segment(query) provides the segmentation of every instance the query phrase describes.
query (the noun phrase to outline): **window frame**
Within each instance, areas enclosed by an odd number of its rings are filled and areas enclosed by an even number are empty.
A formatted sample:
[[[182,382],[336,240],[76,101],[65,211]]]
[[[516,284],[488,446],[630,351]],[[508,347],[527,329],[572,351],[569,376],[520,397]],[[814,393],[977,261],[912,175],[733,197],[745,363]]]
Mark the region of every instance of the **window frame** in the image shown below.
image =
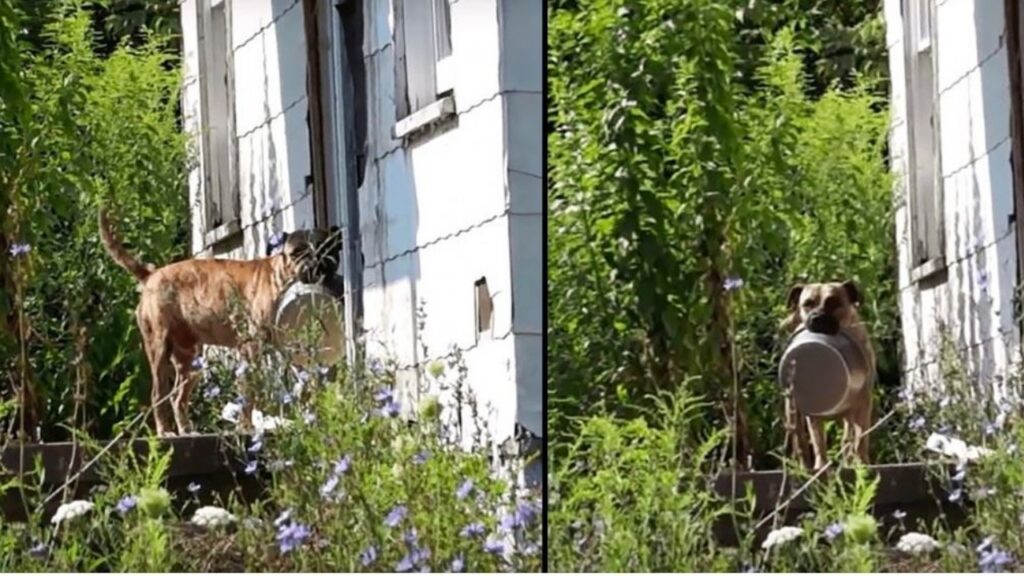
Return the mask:
[[[911,281],[916,283],[939,274],[946,269],[944,233],[944,191],[941,156],[940,98],[938,87],[936,30],[934,25],[936,9],[935,0],[902,0],[900,4],[903,18],[903,50],[905,61],[905,70],[907,153],[908,230],[911,238],[910,253],[912,263]],[[930,155],[932,187],[930,197],[925,198],[919,182],[920,150]],[[919,108],[930,104],[930,130],[923,134],[925,127],[919,115]],[[924,88],[922,75],[929,71],[920,69],[922,61],[927,62],[931,79]],[[931,141],[926,144],[920,140],[929,137]]]
[[[392,0],[395,54],[396,119],[391,136],[396,139],[406,139],[418,136],[430,128],[455,115],[454,97],[456,76],[451,21],[451,0]],[[438,55],[438,46],[441,39],[447,39],[447,49],[444,54]],[[448,11],[448,18],[438,19],[438,6],[444,6]]]

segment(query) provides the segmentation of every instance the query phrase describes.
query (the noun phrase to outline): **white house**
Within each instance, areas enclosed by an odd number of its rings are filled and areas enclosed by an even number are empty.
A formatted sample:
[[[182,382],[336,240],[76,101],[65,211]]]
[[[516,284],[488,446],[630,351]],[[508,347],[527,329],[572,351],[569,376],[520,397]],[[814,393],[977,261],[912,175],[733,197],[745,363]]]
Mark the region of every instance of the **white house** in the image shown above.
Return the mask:
[[[1017,358],[1021,332],[1014,311],[1014,291],[1020,280],[1022,247],[1022,170],[1020,53],[1021,5],[1020,0],[884,0],[892,89],[891,160],[898,177],[897,235],[900,267],[899,287],[908,383],[938,382],[940,349],[944,334],[963,354],[982,388],[998,398],[1004,389],[1006,370]]]
[[[467,363],[469,382],[482,407],[491,406],[490,433],[509,446],[539,445],[543,435],[542,394],[542,172],[543,128],[542,61],[544,7],[541,0],[182,0],[181,5],[185,78],[182,98],[186,131],[196,134],[199,162],[190,179],[194,254],[247,258],[264,256],[267,239],[276,232],[337,224],[346,231],[343,273],[347,327],[351,346],[365,346],[369,356],[385,351],[399,363],[400,393],[408,407],[432,391],[422,368],[458,349]]]

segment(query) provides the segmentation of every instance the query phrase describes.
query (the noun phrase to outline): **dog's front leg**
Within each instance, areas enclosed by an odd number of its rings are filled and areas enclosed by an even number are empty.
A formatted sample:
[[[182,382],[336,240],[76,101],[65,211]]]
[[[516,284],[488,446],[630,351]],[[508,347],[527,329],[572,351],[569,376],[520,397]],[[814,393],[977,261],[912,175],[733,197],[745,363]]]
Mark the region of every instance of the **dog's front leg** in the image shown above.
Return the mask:
[[[851,420],[853,449],[861,462],[866,465],[870,463],[869,452],[869,431],[871,427],[872,413],[872,404],[869,397],[857,407]]]
[[[825,421],[819,418],[813,418],[807,417],[806,422],[810,432],[811,442],[814,454],[814,470],[819,470],[826,465],[827,448],[825,430]]]

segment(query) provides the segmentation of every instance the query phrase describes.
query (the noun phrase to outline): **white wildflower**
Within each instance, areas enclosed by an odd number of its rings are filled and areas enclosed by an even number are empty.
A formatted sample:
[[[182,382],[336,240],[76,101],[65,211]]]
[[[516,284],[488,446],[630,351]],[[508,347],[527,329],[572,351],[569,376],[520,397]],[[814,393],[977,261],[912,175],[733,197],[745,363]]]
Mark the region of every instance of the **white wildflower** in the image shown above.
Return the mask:
[[[94,508],[94,503],[83,500],[76,500],[61,505],[51,519],[52,524],[58,525],[66,521],[75,519],[86,514]]]
[[[896,546],[897,549],[906,553],[916,555],[929,553],[940,547],[940,543],[931,537],[925,534],[914,532],[910,532],[902,536]]]
[[[191,521],[194,524],[205,527],[214,527],[223,526],[235,522],[235,516],[226,510],[222,508],[214,506],[203,506],[195,511]]]
[[[932,433],[926,441],[926,449],[951,457],[955,458],[960,462],[973,462],[991,454],[992,450],[982,447],[971,446],[962,440],[952,437],[936,433]]]
[[[769,550],[788,543],[797,539],[805,532],[802,528],[790,526],[785,526],[769,533],[761,545],[762,549]]]

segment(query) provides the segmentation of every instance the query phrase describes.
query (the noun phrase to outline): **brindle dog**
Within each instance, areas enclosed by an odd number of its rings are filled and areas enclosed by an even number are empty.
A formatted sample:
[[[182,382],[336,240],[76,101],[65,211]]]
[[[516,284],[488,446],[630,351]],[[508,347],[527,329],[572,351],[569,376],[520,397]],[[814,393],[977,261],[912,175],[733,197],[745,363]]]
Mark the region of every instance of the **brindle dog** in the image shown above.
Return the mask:
[[[271,321],[279,296],[293,282],[313,283],[331,277],[337,269],[340,235],[336,226],[329,230],[298,231],[284,236],[283,248],[279,253],[254,260],[235,260],[211,258],[195,258],[177,262],[159,268],[141,262],[127,252],[112,231],[105,208],[99,211],[99,236],[110,257],[138,279],[140,296],[136,314],[152,376],[151,398],[157,434],[163,436],[174,435],[165,397],[170,396],[170,407],[178,434],[190,434],[189,402],[194,383],[193,362],[203,344],[242,349],[243,354],[254,358],[256,347],[248,341],[243,343],[242,327],[231,320],[233,306],[240,303],[244,314],[261,339],[269,338]],[[239,385],[246,400],[240,420],[243,429],[250,429],[253,404],[243,377]]]

